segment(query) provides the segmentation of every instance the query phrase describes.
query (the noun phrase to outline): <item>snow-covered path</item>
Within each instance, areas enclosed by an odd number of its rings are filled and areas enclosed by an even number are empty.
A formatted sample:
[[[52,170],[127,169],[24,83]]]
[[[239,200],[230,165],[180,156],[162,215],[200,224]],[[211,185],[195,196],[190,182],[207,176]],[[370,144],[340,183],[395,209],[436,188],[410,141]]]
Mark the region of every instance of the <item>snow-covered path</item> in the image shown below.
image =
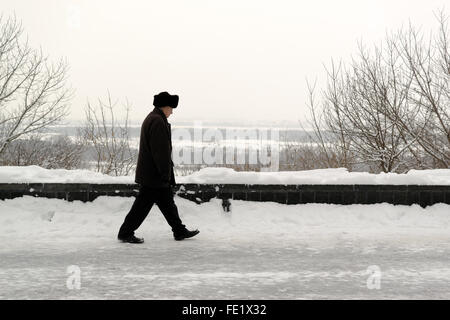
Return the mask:
[[[25,197],[0,202],[0,299],[278,299],[379,298],[450,299],[450,205],[438,204],[423,209],[418,206],[395,206],[387,204],[346,206],[318,204],[288,206],[274,203],[256,203],[241,201],[232,201],[232,213],[224,213],[218,200],[198,205],[180,198],[176,199],[183,221],[191,228],[198,227],[202,232],[195,238],[179,242],[172,240],[170,230],[156,206],[137,233],[147,241],[141,245],[121,244],[114,239],[117,231],[134,198],[100,197],[91,203],[67,202],[62,200]],[[80,268],[81,289],[68,289],[66,282],[72,275],[66,269],[73,264]],[[368,289],[367,281],[373,268],[380,268],[379,289]]]

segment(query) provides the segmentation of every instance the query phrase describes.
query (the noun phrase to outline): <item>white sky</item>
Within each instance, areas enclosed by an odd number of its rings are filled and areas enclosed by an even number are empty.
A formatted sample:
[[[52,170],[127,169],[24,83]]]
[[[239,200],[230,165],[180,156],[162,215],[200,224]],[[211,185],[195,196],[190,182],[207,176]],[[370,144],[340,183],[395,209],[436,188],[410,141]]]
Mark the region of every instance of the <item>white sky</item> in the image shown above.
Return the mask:
[[[158,1],[65,0],[0,0],[0,11],[7,15],[14,13],[22,22],[31,43],[40,47],[54,59],[65,56],[70,66],[70,83],[77,90],[72,103],[70,119],[81,119],[87,98],[93,102],[99,97],[105,97],[108,89],[114,97],[123,100],[127,97],[133,106],[131,118],[139,123],[152,108],[153,95],[161,91],[180,95],[180,103],[170,120],[262,120],[293,121],[302,120],[307,114],[305,105],[307,95],[306,78],[313,80],[324,76],[323,64],[335,59],[346,58],[355,52],[357,40],[361,39],[370,44],[381,40],[387,30],[398,28],[409,20],[427,30],[435,26],[433,11],[443,7],[447,1],[441,0],[316,0],[312,1],[286,0],[165,0]]]

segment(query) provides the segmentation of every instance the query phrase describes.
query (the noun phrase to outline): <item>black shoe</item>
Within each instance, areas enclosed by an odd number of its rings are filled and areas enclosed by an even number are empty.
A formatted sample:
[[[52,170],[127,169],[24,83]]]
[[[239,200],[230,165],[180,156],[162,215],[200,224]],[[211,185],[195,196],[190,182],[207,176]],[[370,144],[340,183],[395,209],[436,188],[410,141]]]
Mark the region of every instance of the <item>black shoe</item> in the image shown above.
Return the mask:
[[[133,235],[125,237],[120,237],[119,235],[118,240],[120,240],[122,242],[128,243],[132,243],[139,244],[144,242],[144,239],[142,238],[138,238]]]
[[[199,233],[199,230],[190,231],[186,229],[180,233],[174,233],[174,239],[177,241],[183,240],[184,239],[193,237]]]

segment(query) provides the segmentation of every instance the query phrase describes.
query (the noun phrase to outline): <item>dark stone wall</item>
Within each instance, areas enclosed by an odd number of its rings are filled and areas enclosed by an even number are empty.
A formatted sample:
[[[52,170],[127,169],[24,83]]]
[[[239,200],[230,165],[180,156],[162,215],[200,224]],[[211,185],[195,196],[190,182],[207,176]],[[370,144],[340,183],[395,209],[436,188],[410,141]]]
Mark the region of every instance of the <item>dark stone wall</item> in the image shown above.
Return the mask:
[[[78,200],[86,202],[87,201],[91,201],[100,196],[106,195],[109,196],[136,196],[138,192],[138,185],[134,184],[97,184],[75,183],[31,183],[27,184],[0,184],[0,199],[10,199],[26,195],[38,197],[42,197],[64,199],[69,201]]]
[[[213,198],[255,201],[269,201],[287,204],[322,203],[339,204],[371,204],[384,202],[403,205],[419,204],[423,207],[437,203],[443,203],[450,204],[450,185],[439,186],[431,185],[430,186],[424,185],[236,185],[232,184],[222,185],[211,185],[185,184],[178,192],[179,196],[198,202],[208,201]]]
[[[371,204],[384,202],[405,205],[418,204],[423,207],[437,203],[443,203],[450,204],[450,185],[437,186],[417,185],[254,185],[232,184],[178,184],[174,189],[179,196],[199,203],[206,202],[213,198],[224,199],[224,209],[229,201],[225,200],[269,201],[286,204],[320,203],[343,204]],[[139,186],[135,184],[104,184],[64,183],[31,183],[29,184],[0,184],[0,199],[9,199],[26,195],[39,197],[58,198],[70,201],[76,200],[91,201],[101,195],[114,196],[137,196]]]

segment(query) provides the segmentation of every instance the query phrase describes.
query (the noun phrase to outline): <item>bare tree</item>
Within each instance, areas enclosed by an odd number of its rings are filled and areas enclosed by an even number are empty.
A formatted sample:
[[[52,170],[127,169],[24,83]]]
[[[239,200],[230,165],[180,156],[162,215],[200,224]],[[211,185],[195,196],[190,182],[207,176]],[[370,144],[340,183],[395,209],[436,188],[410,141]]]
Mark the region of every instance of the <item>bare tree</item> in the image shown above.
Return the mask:
[[[66,135],[59,135],[48,138],[46,138],[39,133],[34,133],[29,137],[20,138],[13,141],[5,148],[0,164],[5,165],[23,166],[34,165],[49,169],[76,169],[82,167],[84,146],[81,141],[77,140],[73,141]]]
[[[106,103],[98,99],[98,107],[93,107],[88,101],[85,112],[85,123],[83,127],[79,128],[79,134],[83,139],[87,145],[92,147],[95,151],[95,165],[96,171],[115,176],[128,175],[134,167],[136,163],[136,150],[132,148],[129,133],[128,118],[130,107],[128,100],[123,106],[126,112],[125,119],[119,124],[114,114],[117,101],[113,103],[109,91]]]
[[[390,114],[394,109],[400,116],[406,109],[410,79],[410,75],[401,63],[400,59],[391,46],[385,46],[375,47],[372,54],[360,44],[358,58],[353,60],[350,70],[345,71],[343,86],[343,90],[346,94],[346,102],[338,107],[347,121],[348,126],[344,127],[345,133],[352,142],[352,147],[355,153],[369,164],[373,164],[375,169],[385,172],[402,172],[405,166],[404,157],[410,144],[414,141],[404,139],[405,131]]]
[[[405,172],[412,168],[423,168],[448,167],[450,162],[449,79],[450,62],[447,19],[441,10],[438,20],[440,25],[439,35],[425,41],[421,33],[411,26],[406,30],[401,30],[393,35],[388,35],[383,43],[369,50],[360,42],[358,54],[348,65],[339,64],[337,67],[333,62],[327,72],[327,85],[321,94],[321,106],[316,103],[314,97],[314,87],[308,86],[310,94],[309,105],[314,133],[311,138],[323,152],[330,168],[335,164],[331,162],[333,154],[338,160],[338,164],[350,168],[355,165],[368,165],[370,171],[395,172]],[[331,133],[331,139],[327,139],[325,133]]]
[[[355,160],[350,149],[350,140],[345,134],[343,128],[344,124],[338,108],[334,109],[335,117],[332,116],[333,112],[330,108],[329,101],[323,99],[321,105],[318,105],[316,95],[316,82],[313,86],[307,81],[309,95],[307,103],[311,118],[307,120],[312,130],[307,130],[300,124],[302,128],[307,134],[312,144],[307,150],[303,151],[311,156],[314,163],[314,168],[329,168],[344,167],[352,170]],[[332,94],[334,101],[339,101],[342,93],[337,90],[338,81],[335,79],[329,83],[329,90]],[[333,71],[335,65],[332,63]]]
[[[410,24],[408,29],[401,30],[387,41],[394,47],[408,68],[412,76],[411,87],[409,91],[409,105],[410,109],[409,116],[404,117],[394,112],[393,115],[398,118],[400,126],[414,138],[421,150],[434,160],[436,166],[446,168],[450,165],[450,53],[449,49],[450,43],[447,17],[442,9],[436,16],[439,26],[437,35],[430,34],[429,40],[425,38],[422,32]],[[417,154],[416,159],[421,157]]]
[[[68,114],[68,105],[71,95],[71,90],[66,87],[67,63],[62,60],[57,63],[51,63],[41,50],[35,50],[29,46],[27,39],[23,40],[23,30],[20,22],[14,17],[6,18],[0,15],[0,156],[10,142],[22,136],[57,123]]]

